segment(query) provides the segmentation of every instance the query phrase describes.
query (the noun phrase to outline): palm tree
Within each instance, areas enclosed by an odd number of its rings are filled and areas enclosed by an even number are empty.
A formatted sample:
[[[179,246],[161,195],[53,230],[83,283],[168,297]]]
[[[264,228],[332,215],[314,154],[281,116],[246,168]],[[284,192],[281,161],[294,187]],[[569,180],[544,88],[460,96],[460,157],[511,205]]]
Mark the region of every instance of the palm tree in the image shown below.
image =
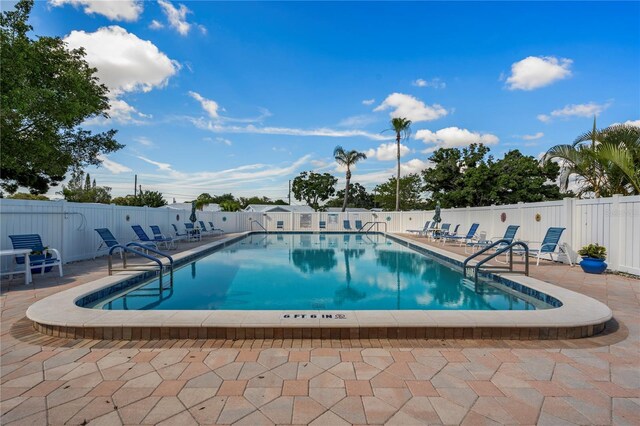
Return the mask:
[[[560,189],[566,190],[570,181],[571,176],[576,176],[578,182],[582,183],[577,195],[592,194],[596,197],[604,197],[616,194],[631,195],[640,194],[640,127],[628,125],[615,125],[598,131],[594,118],[594,125],[591,131],[579,136],[571,145],[558,145],[548,149],[543,161],[549,161],[555,159],[561,161]]]
[[[359,161],[367,158],[366,154],[355,150],[346,151],[340,146],[336,146],[333,153],[335,159],[337,163],[341,165],[346,166],[346,182],[344,198],[342,209],[342,213],[346,210],[348,199],[349,188],[351,176],[351,166],[355,164]]]
[[[397,153],[397,165],[396,188],[396,205],[395,210],[398,211],[400,210],[400,141],[403,139],[407,139],[410,135],[411,131],[410,127],[413,121],[401,117],[391,118],[391,128],[387,130],[391,130],[396,133]]]

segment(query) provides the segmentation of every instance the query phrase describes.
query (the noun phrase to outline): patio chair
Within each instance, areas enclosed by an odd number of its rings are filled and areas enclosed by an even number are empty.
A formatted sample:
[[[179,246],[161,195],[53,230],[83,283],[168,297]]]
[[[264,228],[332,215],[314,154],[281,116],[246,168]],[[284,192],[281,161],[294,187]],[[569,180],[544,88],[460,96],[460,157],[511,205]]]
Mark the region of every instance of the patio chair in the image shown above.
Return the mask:
[[[348,220],[344,220],[343,222],[343,226],[344,230],[348,230],[349,231],[354,230],[351,228],[350,221]]]
[[[498,250],[513,242],[514,239],[520,226],[518,225],[509,225],[505,231],[504,235],[501,237],[493,237],[479,241],[473,242],[468,246],[475,250],[476,249],[480,249],[488,246],[499,240],[506,240],[506,242],[502,243],[495,247],[495,250]],[[505,253],[506,257],[509,254]]]
[[[452,237],[457,236],[458,230],[460,226],[460,224],[457,224],[452,232],[450,229],[445,232],[441,235],[441,238],[444,244],[444,239],[448,237]]]
[[[363,226],[362,221],[360,220],[355,220],[355,227],[357,230],[361,230]]]
[[[136,235],[138,240],[144,243],[155,243],[156,245],[161,244],[165,244],[165,248],[169,248],[169,243],[173,243],[171,238],[157,239],[151,239],[146,233],[140,225],[132,225],[132,229],[133,229]]]
[[[154,236],[153,240],[158,242],[160,244],[164,244],[167,249],[172,248],[177,248],[177,240],[172,237],[164,235],[161,230],[159,226],[155,225],[150,225],[150,227]]]
[[[279,230],[284,230],[284,221],[277,221],[276,224],[276,229]]]
[[[409,229],[404,232],[411,233],[416,233],[419,235],[420,235],[427,232],[430,229],[432,221],[427,221],[424,226],[423,229]]]
[[[430,232],[431,239],[435,241],[436,239],[440,239],[449,232],[449,231],[451,224],[447,223],[443,223],[441,227],[439,229],[435,228],[431,229]]]
[[[567,228],[561,227],[549,227],[542,242],[528,242],[528,244],[534,243],[535,244],[540,244],[539,248],[535,249],[529,249],[529,255],[536,257],[536,266],[539,266],[539,260],[544,256],[548,255],[550,260],[553,261],[553,255],[558,247],[559,252],[565,252],[571,266],[573,266],[573,263],[569,254],[560,246],[559,242],[563,232]],[[521,254],[525,254],[523,250],[514,248],[514,252]]]
[[[175,224],[171,224],[174,229],[175,240],[178,241],[185,239],[188,239],[189,235],[188,233],[180,233],[176,225]]]
[[[221,233],[225,232],[220,229],[217,229],[212,226],[211,229],[207,229],[206,225],[205,225],[204,221],[199,221],[201,229],[201,230],[210,235],[214,235],[217,232]]]
[[[478,239],[476,239],[476,233],[479,227],[479,223],[473,223],[470,228],[467,234],[463,236],[464,235],[443,236],[443,243],[446,243],[448,241],[459,241],[460,245],[467,244],[471,244]]]
[[[29,254],[31,274],[40,272],[41,275],[51,270],[54,266],[58,266],[60,278],[63,276],[62,261],[59,251],[57,249],[45,247],[42,242],[41,238],[39,234],[23,234],[19,235],[8,235],[12,243],[13,249],[30,249],[34,252],[41,252],[41,254]],[[17,265],[25,265],[25,256],[16,256],[15,261]]]
[[[217,232],[224,233],[224,230],[220,229],[221,228],[216,228],[213,223],[214,222],[208,221],[209,224],[212,231]]]
[[[93,230],[95,230],[98,234],[102,240],[102,241],[96,250],[96,252],[94,255],[94,260],[97,256],[98,252],[104,248],[109,249],[117,245],[121,245],[113,235],[111,231],[107,228],[97,228]],[[147,246],[157,249],[156,243],[148,243]],[[121,259],[122,257],[122,249],[118,249]]]
[[[326,221],[319,221],[319,229],[326,229]]]

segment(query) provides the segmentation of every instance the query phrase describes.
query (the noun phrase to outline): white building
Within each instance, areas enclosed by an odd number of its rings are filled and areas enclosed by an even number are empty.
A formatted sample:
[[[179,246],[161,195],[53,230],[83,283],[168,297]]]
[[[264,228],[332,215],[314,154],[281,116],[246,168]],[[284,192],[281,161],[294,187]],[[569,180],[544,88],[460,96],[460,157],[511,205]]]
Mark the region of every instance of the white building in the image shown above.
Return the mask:
[[[305,205],[272,205],[254,204],[250,204],[243,210],[246,212],[256,212],[260,213],[277,212],[288,212],[305,213],[314,212],[313,208],[309,206]]]
[[[182,210],[191,210],[193,204],[189,203],[171,203],[163,207],[166,208]],[[213,212],[217,212],[222,211],[219,204],[214,203],[208,204],[203,207],[202,211]]]

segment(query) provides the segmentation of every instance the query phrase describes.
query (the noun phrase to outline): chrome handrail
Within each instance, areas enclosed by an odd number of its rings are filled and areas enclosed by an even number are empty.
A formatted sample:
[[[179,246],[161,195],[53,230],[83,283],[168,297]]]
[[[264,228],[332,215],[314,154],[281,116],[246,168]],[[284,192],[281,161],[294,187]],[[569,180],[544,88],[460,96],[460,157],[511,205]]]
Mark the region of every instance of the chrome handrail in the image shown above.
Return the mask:
[[[120,244],[115,245],[110,248],[108,256],[108,275],[112,275],[114,271],[152,271],[156,268],[151,269],[142,265],[135,268],[127,268],[127,253],[133,253],[147,259],[157,263],[160,284],[162,284],[164,269],[164,265],[160,259],[129,247],[129,245],[139,246],[145,249],[162,255],[168,258],[170,262],[169,266],[170,270],[170,283],[173,284],[173,259],[166,254],[134,242],[131,242],[124,246]],[[113,251],[119,248],[122,252],[123,267],[120,269],[113,268]]]
[[[134,246],[139,247],[147,251],[157,254],[166,258],[169,260],[170,267],[173,268],[173,262],[174,264],[173,258],[169,255],[156,249],[151,248],[143,244],[136,242],[130,242],[126,244],[126,247]]]
[[[384,225],[384,231],[386,234],[387,230],[387,223],[382,221],[367,221],[358,231],[358,233],[362,232],[370,232],[374,225],[375,227],[376,225],[376,232],[379,232],[379,225],[382,224]],[[365,231],[364,230],[367,225],[369,225],[369,228]]]
[[[500,239],[467,258],[463,263],[463,277],[466,278],[467,274],[467,264],[473,259],[500,245],[507,245],[498,249],[494,253],[479,261],[474,267],[474,278],[477,282],[480,267],[489,261],[506,252],[509,251],[509,266],[491,266],[485,267],[485,270],[504,271],[513,273],[513,248],[518,245],[524,249],[525,257],[525,269],[524,273],[527,277],[529,274],[529,249],[527,244],[521,241],[510,242],[508,239]]]
[[[255,223],[259,225],[267,234],[268,232],[268,230],[258,221],[254,219],[251,219],[250,222],[250,230],[253,231],[253,223]]]

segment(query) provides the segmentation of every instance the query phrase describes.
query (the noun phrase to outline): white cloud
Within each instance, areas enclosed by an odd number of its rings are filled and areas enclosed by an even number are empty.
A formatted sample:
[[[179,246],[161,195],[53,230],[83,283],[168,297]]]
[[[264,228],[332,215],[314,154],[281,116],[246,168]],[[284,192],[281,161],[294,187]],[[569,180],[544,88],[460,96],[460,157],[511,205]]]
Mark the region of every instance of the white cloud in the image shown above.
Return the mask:
[[[456,127],[447,127],[434,132],[426,129],[420,130],[415,134],[415,138],[421,140],[426,143],[435,145],[424,150],[423,153],[428,153],[442,147],[446,148],[467,146],[472,143],[482,143],[486,145],[498,144],[499,138],[493,134],[474,132]]]
[[[191,24],[187,21],[186,17],[191,11],[183,4],[179,4],[178,8],[174,7],[170,1],[162,0],[157,0],[170,25],[173,28],[181,35],[186,36],[189,32],[191,28]],[[206,32],[206,28],[200,25],[199,24],[200,31]]]
[[[378,148],[369,149],[366,153],[367,157],[371,158],[375,158],[380,161],[388,161],[397,159],[397,146],[395,142],[391,142],[389,143],[382,143]],[[411,152],[411,150],[406,146],[400,143],[400,156],[402,157]]]
[[[364,127],[377,121],[375,117],[370,115],[357,115],[355,116],[347,117],[339,122],[338,125],[342,127],[352,127],[359,128]]]
[[[109,158],[102,154],[98,154],[98,159],[102,161],[102,166],[109,170],[113,174],[118,174],[126,172],[130,172],[133,170],[126,166],[109,159]]]
[[[208,114],[211,118],[215,119],[219,118],[218,111],[219,107],[218,103],[212,100],[207,99],[203,97],[197,92],[189,91],[189,95],[200,103],[202,107]]]
[[[228,146],[230,146],[232,145],[232,141],[228,139],[220,137],[217,137],[216,140],[217,141],[224,144]]]
[[[169,58],[151,42],[138,38],[135,34],[129,33],[123,28],[118,26],[103,27],[92,33],[81,31],[72,31],[64,40],[70,48],[84,48],[86,52],[86,61],[92,66],[97,68],[97,75],[102,83],[106,84],[109,89],[116,94],[138,91],[148,92],[153,89],[166,86],[170,77],[176,74],[180,68],[179,63]]]
[[[151,116],[140,112],[134,107],[123,100],[111,96],[109,100],[110,107],[107,112],[109,118],[98,116],[85,121],[85,125],[105,125],[112,121],[122,124],[143,124],[145,123],[144,119],[152,118]]]
[[[438,104],[428,105],[413,96],[400,93],[391,93],[380,105],[373,110],[376,111],[383,111],[389,109],[393,109],[389,115],[393,118],[396,117],[405,117],[413,122],[430,121],[435,120],[448,114],[447,110]]]
[[[427,168],[431,167],[431,162],[425,161],[418,159],[412,159],[405,163],[401,163],[401,176],[405,176],[414,173],[418,173]]]
[[[446,83],[444,82],[439,78],[432,78],[431,80],[427,80],[420,78],[413,81],[412,85],[419,87],[431,87],[437,89],[442,89],[446,88]]]
[[[368,106],[373,104],[374,102],[375,104],[375,99],[372,98],[372,99],[363,100],[362,103],[363,105],[367,105]]]
[[[532,135],[523,135],[522,138],[524,140],[536,140],[541,138],[545,135],[544,134],[543,132],[538,132]]]
[[[530,56],[520,61],[513,63],[511,67],[512,74],[507,78],[506,82],[510,90],[532,90],[546,86],[556,81],[570,77],[571,73],[570,67],[573,61],[571,59],[551,57],[553,56],[543,57]]]
[[[143,8],[142,1],[136,0],[121,0],[115,1],[93,0],[48,0],[52,6],[57,7],[69,4],[75,7],[84,7],[85,14],[100,14],[112,20],[123,21],[136,21],[142,12]]]
[[[317,136],[341,138],[346,137],[364,137],[373,140],[388,140],[388,137],[376,133],[372,133],[360,130],[336,130],[328,128],[305,129],[282,127],[258,127],[252,124],[244,126],[223,125],[219,123],[191,117],[187,117],[196,127],[216,133],[239,133],[262,134],[278,135],[297,136]]]
[[[164,28],[164,24],[154,19],[149,25],[149,28],[155,30],[156,30]]]
[[[142,136],[132,139],[135,141],[144,146],[152,146],[154,145],[152,141],[147,137],[143,136]]]
[[[599,115],[603,111],[607,109],[611,105],[610,103],[600,104],[592,102],[585,104],[576,104],[566,105],[564,108],[552,111],[550,114],[538,114],[537,119],[545,123],[550,121],[554,118],[586,117],[591,117]]]
[[[640,127],[640,119],[636,120],[628,120],[622,123],[613,123],[609,126],[620,125],[620,124],[638,127]]]
[[[158,162],[147,158],[142,156],[138,156],[138,158],[150,164],[154,165],[159,169],[157,170],[166,171],[172,171],[171,164],[167,163]]]

